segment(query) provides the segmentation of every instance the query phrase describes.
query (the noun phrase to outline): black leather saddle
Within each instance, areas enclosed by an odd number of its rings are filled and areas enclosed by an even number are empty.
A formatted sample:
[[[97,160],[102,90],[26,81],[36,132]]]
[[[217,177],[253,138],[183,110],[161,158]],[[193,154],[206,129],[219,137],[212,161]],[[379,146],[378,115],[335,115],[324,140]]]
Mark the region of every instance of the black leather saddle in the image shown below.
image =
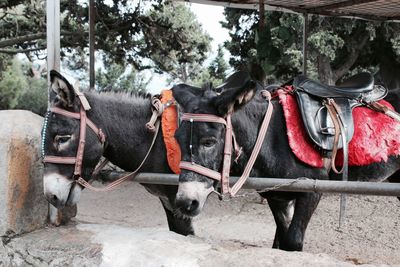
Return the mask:
[[[357,106],[377,101],[384,98],[387,93],[387,89],[381,86],[374,85],[374,79],[372,75],[368,73],[361,73],[351,77],[337,86],[331,86],[325,85],[301,75],[296,77],[293,81],[293,85],[295,89],[295,94],[298,101],[301,114],[306,130],[312,141],[325,152],[333,151],[335,144],[334,140],[336,132],[333,121],[326,105],[333,100],[338,108],[337,115],[338,119],[342,124],[345,134],[345,138],[341,138],[337,146],[338,149],[343,148],[343,140],[350,142],[354,133],[354,126],[352,114],[352,109]]]

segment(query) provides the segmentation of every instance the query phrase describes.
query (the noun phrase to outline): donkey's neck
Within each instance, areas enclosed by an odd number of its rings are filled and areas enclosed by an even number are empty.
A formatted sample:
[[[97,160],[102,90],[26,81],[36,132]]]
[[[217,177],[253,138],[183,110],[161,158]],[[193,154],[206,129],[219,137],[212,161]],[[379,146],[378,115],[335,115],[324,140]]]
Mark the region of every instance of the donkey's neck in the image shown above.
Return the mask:
[[[327,176],[321,168],[319,173],[306,165],[299,162],[296,158],[290,147],[286,131],[286,126],[284,118],[283,110],[277,99],[272,100],[269,104],[260,94],[257,94],[252,101],[247,104],[244,108],[233,114],[232,121],[233,127],[239,144],[243,147],[243,155],[240,159],[238,164],[233,166],[233,175],[241,175],[250,156],[259,133],[259,129],[264,118],[266,112],[269,105],[273,105],[273,111],[270,123],[261,149],[250,176],[261,177],[300,177],[319,178]]]
[[[151,101],[150,97],[135,95],[106,93],[102,94],[90,93],[86,95],[92,108],[88,113],[88,117],[96,124],[96,126],[102,129],[106,135],[106,147],[103,155],[114,164],[125,170],[130,171],[136,169],[142,161],[151,145],[154,135],[146,128],[146,124],[150,119],[152,113],[151,108]],[[153,171],[164,172],[169,170],[166,159],[165,147],[161,137],[161,130],[148,159],[141,169],[141,171]]]

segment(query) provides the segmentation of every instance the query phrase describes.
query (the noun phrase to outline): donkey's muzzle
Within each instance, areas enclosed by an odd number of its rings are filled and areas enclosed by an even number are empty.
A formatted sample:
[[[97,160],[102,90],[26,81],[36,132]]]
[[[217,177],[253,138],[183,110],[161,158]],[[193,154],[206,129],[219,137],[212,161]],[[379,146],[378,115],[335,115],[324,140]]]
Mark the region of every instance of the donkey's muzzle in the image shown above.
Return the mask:
[[[195,216],[199,214],[199,201],[195,199],[183,198],[177,198],[176,201],[176,207],[184,214],[190,216]]]

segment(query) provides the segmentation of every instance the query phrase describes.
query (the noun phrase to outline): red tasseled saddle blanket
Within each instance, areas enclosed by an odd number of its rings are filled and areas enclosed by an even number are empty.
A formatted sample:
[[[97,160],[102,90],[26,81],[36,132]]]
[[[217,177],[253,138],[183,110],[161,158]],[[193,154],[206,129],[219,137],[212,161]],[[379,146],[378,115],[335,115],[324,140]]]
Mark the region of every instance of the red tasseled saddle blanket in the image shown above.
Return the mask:
[[[352,139],[349,144],[349,166],[361,166],[368,165],[375,162],[387,161],[389,156],[400,154],[400,123],[392,118],[382,113],[370,109],[366,107],[357,107],[353,109],[354,127],[354,134]],[[279,99],[284,111],[287,128],[287,133],[290,147],[298,159],[311,166],[320,168],[324,166],[321,154],[309,137],[304,126],[295,96],[282,90],[278,90]],[[337,165],[341,165],[343,161],[343,153],[339,149],[336,161]],[[383,100],[378,102],[393,109],[391,104]]]

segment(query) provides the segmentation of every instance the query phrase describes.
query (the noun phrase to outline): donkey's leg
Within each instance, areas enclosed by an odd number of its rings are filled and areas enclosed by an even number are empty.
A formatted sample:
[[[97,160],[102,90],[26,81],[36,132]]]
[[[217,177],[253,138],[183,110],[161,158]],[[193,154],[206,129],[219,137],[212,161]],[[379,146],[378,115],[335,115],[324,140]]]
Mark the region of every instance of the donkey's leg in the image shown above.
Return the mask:
[[[280,242],[280,248],[284,250],[291,251],[302,251],[305,232],[312,215],[320,200],[321,194],[319,193],[298,193],[296,199],[293,217],[290,225],[285,237],[283,241]]]
[[[400,183],[400,171],[395,172],[394,174],[387,178],[387,180],[391,183]],[[396,197],[400,200],[400,196]]]
[[[173,212],[172,203],[173,205],[175,204],[170,202],[170,201],[162,197],[160,197],[161,202],[164,208],[167,218],[169,229],[169,230],[185,236],[190,235],[194,235],[194,230],[192,224],[192,219],[189,217],[182,217],[182,215],[178,215]]]
[[[267,197],[268,204],[274,217],[276,225],[276,230],[273,245],[272,247],[277,249],[280,248],[280,244],[284,239],[288,230],[290,223],[292,219],[294,207],[293,202],[295,201],[289,200],[276,199],[272,197]]]

